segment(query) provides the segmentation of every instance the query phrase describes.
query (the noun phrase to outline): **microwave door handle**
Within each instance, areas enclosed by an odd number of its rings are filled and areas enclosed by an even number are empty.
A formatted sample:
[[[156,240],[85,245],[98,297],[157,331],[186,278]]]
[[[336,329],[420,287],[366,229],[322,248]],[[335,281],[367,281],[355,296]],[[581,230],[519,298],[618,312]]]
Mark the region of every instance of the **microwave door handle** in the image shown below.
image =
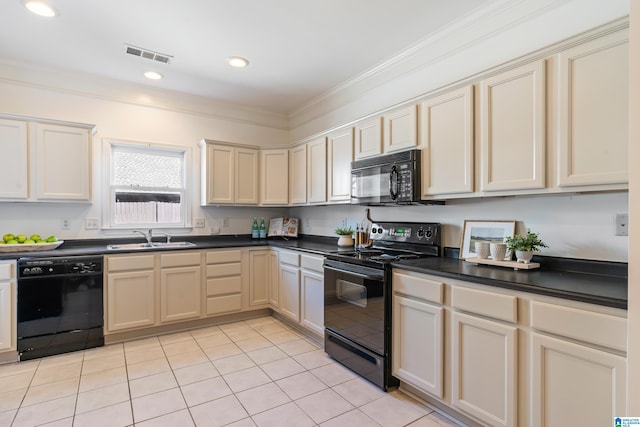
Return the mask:
[[[389,193],[391,197],[392,200],[396,200],[398,196],[398,172],[396,166],[394,165],[391,169],[389,177]]]

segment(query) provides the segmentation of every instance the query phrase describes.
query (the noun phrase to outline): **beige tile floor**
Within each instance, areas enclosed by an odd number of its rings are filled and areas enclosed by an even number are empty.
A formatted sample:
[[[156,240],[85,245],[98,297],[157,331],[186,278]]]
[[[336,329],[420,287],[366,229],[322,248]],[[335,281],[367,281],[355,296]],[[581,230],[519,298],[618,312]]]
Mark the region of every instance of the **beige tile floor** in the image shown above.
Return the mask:
[[[25,362],[0,366],[0,426],[88,426],[92,427],[143,426],[334,426],[376,426],[451,427],[457,425],[396,391],[385,393],[330,359],[321,349],[272,316],[241,322],[149,338]]]

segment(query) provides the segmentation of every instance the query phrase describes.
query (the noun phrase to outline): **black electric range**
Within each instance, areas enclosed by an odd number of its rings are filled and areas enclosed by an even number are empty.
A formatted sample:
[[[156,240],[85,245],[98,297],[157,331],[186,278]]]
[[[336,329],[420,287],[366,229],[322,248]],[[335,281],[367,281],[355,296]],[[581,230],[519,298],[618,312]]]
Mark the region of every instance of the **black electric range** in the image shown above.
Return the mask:
[[[437,223],[412,223],[378,222],[371,225],[369,236],[373,243],[370,247],[343,249],[326,255],[324,266],[325,308],[325,351],[336,360],[385,390],[397,386],[399,382],[391,375],[391,263],[398,260],[440,256],[441,225]]]

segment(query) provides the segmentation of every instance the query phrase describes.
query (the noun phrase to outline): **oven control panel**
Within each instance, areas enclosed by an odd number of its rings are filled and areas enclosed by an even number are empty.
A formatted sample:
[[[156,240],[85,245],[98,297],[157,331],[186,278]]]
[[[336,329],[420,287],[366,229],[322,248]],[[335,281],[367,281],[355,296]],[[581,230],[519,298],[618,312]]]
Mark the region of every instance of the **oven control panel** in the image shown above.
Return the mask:
[[[437,223],[406,223],[384,222],[378,222],[371,225],[370,234],[371,240],[378,241],[400,242],[421,244],[440,245],[441,224]]]

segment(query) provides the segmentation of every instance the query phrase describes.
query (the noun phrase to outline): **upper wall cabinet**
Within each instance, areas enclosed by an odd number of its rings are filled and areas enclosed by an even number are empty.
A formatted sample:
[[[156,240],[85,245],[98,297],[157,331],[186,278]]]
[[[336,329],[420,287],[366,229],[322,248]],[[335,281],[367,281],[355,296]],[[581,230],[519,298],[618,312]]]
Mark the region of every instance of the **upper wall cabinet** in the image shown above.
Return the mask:
[[[269,149],[260,151],[260,205],[287,205],[289,200],[289,149]]]
[[[382,153],[382,137],[383,121],[382,117],[377,117],[377,118],[365,121],[358,124],[354,127],[355,137],[354,146],[354,155],[355,159],[359,159],[372,156],[378,155]]]
[[[385,153],[407,149],[416,147],[418,143],[417,138],[417,105],[413,105],[383,115],[384,124],[383,128],[384,132],[384,151]]]
[[[481,176],[480,191],[523,190],[545,188],[545,120],[546,106],[545,60],[540,60],[502,73],[480,81],[480,158]]]
[[[351,162],[353,159],[353,148],[354,132],[352,128],[329,135],[327,139],[327,180],[328,202],[337,202],[350,201],[351,193]]]
[[[258,187],[257,183],[258,169],[258,150],[210,143],[205,141],[201,144],[202,152],[202,205],[217,204],[258,204]]]
[[[294,205],[307,204],[307,145],[304,144],[290,149],[289,152],[289,198],[290,204]]]
[[[628,180],[628,34],[625,30],[576,46],[557,55],[558,69],[558,156],[559,160],[558,175],[558,186],[569,186],[607,184],[626,184]]]
[[[62,124],[25,120],[0,119],[0,158],[4,159],[2,170],[0,170],[0,200],[48,201],[55,202],[69,201],[78,202],[91,201],[91,144],[93,125],[70,124],[66,123]]]
[[[422,102],[420,110],[421,118],[422,172],[422,197],[427,198],[434,195],[466,193],[472,193],[474,189],[474,132],[473,85],[468,86]]]
[[[319,204],[326,203],[327,199],[327,147],[325,137],[312,141],[307,144],[307,200],[309,204]]]

